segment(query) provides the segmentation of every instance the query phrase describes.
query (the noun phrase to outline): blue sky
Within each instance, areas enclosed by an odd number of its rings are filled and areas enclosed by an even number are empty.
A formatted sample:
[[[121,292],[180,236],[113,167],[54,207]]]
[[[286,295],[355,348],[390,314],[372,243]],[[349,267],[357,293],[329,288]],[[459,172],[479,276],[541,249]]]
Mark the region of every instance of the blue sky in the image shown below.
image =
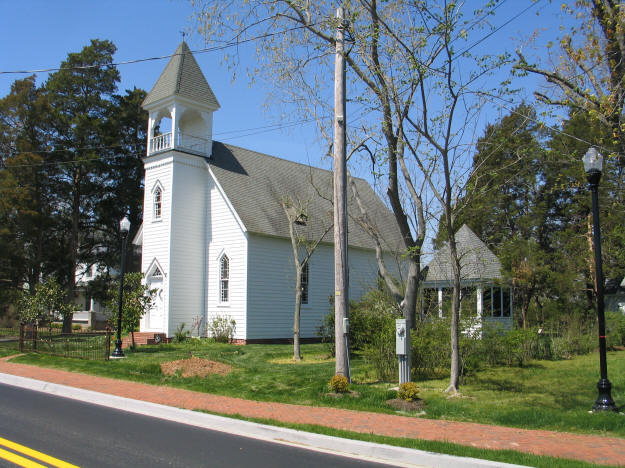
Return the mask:
[[[182,39],[181,31],[187,31],[186,41],[193,51],[207,46],[203,38],[192,29],[192,8],[187,0],[0,0],[0,71],[44,69],[58,67],[70,52],[79,52],[92,38],[109,39],[117,46],[116,62],[172,54]],[[276,122],[281,109],[262,107],[269,89],[267,84],[259,80],[251,88],[244,70],[239,71],[240,78],[234,82],[226,66],[221,64],[220,52],[196,54],[196,58],[221,105],[214,118],[214,139],[317,167],[331,168],[331,160],[321,157],[328,149],[317,144],[314,122],[292,127],[287,130],[267,131],[261,128]],[[501,0],[502,4],[491,23],[495,26],[507,25],[474,48],[474,53],[512,51],[528,37],[538,37],[532,46],[523,46],[528,58],[541,57],[545,52],[544,45],[558,34],[561,21],[559,2],[540,0],[528,11],[518,15],[535,0]],[[120,92],[134,86],[150,91],[168,60],[168,59],[118,66],[121,74]],[[374,184],[369,167],[362,165],[355,167],[350,164],[352,173],[369,180],[384,199],[385,184]],[[522,89],[517,99],[532,101],[532,92],[539,83],[536,79],[527,79],[522,83],[515,83]],[[7,94],[13,81],[28,75],[0,74],[0,97]],[[244,66],[254,67],[254,45],[239,48]],[[482,124],[493,123],[508,111],[492,106],[486,113]],[[467,7],[476,8],[484,4],[484,0],[466,0]],[[47,73],[38,73],[38,83],[45,81]],[[503,73],[493,79],[501,81]]]
[[[121,61],[171,54],[182,39],[181,30],[190,32],[186,39],[192,51],[206,46],[202,37],[190,30],[192,9],[189,2],[184,0],[57,0],[0,0],[0,43],[4,45],[0,57],[0,71],[41,69],[58,66],[68,53],[78,51],[93,38],[113,40],[118,49],[115,59]],[[319,148],[315,145],[314,124],[309,124],[292,128],[288,131],[268,131],[249,130],[275,123],[276,110],[266,113],[262,106],[268,89],[262,81],[249,88],[244,72],[239,74],[242,78],[233,83],[226,67],[220,64],[220,53],[204,53],[195,56],[222,106],[215,116],[215,139],[306,163],[328,167],[329,162],[319,162]],[[508,46],[538,30],[547,41],[557,31],[558,23],[555,15],[559,6],[543,0],[539,5],[512,22],[479,46],[490,51]],[[134,86],[150,90],[166,63],[167,59],[119,66],[122,79],[119,88],[123,90]],[[502,24],[525,8],[532,0],[508,0],[498,11],[494,24]],[[0,74],[0,97],[8,94],[12,81],[27,75]],[[244,58],[251,65],[254,58],[252,47],[241,49]],[[481,5],[482,0],[468,0],[468,4]],[[41,72],[38,76],[40,82],[48,76]],[[529,87],[525,94],[532,95]]]
[[[42,69],[56,67],[66,58],[68,52],[78,52],[93,38],[113,40],[118,49],[115,57],[117,61],[160,56],[173,53],[182,38],[181,31],[190,28],[189,16],[192,12],[188,2],[180,0],[122,1],[14,0],[0,0],[0,43],[4,44],[0,58],[0,71]],[[232,84],[231,75],[225,66],[220,66],[220,56],[214,53],[196,54],[197,60],[222,107],[215,115],[215,139],[292,159],[306,158],[308,128],[294,129],[289,134],[278,131],[260,133],[246,130],[274,123],[263,110],[264,92],[257,86],[251,89],[244,78]],[[164,59],[135,64],[119,66],[121,77],[120,90],[136,87],[150,90],[168,61]],[[13,81],[28,75],[0,74],[0,97],[7,94]],[[192,50],[205,47],[204,40],[196,33],[185,38]],[[48,74],[38,73],[38,82],[44,81]],[[255,135],[239,137],[251,133]]]

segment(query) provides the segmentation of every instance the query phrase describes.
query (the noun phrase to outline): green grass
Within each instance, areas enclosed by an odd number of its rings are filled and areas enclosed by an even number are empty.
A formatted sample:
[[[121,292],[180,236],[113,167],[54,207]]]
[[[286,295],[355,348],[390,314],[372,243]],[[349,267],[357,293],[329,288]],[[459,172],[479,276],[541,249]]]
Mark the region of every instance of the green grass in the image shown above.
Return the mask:
[[[0,346],[0,358],[3,357],[14,355],[18,352],[20,352],[15,349]]]
[[[394,397],[393,384],[372,382],[370,367],[360,359],[352,360],[354,385],[350,387],[361,395],[357,398],[349,397],[335,398],[328,395],[327,384],[334,371],[334,361],[323,358],[323,345],[303,345],[304,364],[279,364],[288,361],[293,349],[287,345],[257,345],[237,346],[192,340],[188,343],[141,347],[134,352],[128,351],[126,360],[98,361],[83,361],[50,356],[30,354],[14,359],[21,362],[158,385],[166,385],[198,391],[262,401],[273,401],[390,413],[395,412],[384,403]],[[497,368],[485,370],[465,379],[461,397],[451,399],[441,391],[448,385],[445,380],[420,381],[421,397],[426,401],[426,418],[476,422],[532,429],[544,429],[625,437],[625,416],[613,413],[588,414],[597,395],[598,355],[592,354],[565,361],[535,361],[524,368]],[[214,375],[207,378],[184,378],[162,375],[159,363],[185,358],[192,355],[231,364],[236,370],[227,376]],[[610,352],[608,356],[609,375],[613,386],[612,396],[619,405],[625,404],[625,352]]]
[[[341,430],[315,425],[286,423],[270,419],[244,417],[240,415],[226,415],[218,413],[205,412],[211,414],[264,424],[283,427],[331,436],[377,443],[463,457],[469,457],[500,462],[530,466],[541,468],[589,468],[597,465],[580,461],[530,454],[508,450],[498,450],[482,449],[444,442],[404,438],[396,438]],[[608,468],[612,465],[601,465]]]

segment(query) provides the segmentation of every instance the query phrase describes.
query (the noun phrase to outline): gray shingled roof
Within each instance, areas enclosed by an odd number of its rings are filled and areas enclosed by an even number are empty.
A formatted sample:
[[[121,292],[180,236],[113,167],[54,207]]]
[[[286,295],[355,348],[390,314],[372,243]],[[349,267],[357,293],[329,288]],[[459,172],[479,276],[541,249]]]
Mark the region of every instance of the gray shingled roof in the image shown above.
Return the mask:
[[[280,202],[286,195],[293,201],[306,205],[308,209],[308,225],[300,227],[301,234],[313,239],[319,238],[331,222],[331,216],[333,209],[331,202],[333,190],[332,172],[259,153],[238,147],[214,142],[212,156],[208,161],[214,174],[248,231],[261,234],[289,238],[289,222]],[[383,248],[390,250],[403,249],[404,243],[393,215],[364,179],[354,179],[359,194],[383,240]],[[348,189],[348,231],[349,245],[359,247],[372,249],[376,247],[368,233],[352,218],[360,215],[351,191]],[[333,233],[331,229],[323,239],[327,242],[333,242]]]
[[[220,106],[213,92],[207,82],[199,66],[186,43],[182,41],[152,89],[143,102],[143,107],[164,98],[175,95],[186,98],[198,103],[203,104],[218,110]]]
[[[499,260],[495,255],[477,236],[465,223],[458,231],[455,236],[457,251],[460,258],[461,274],[461,279],[465,281],[487,281],[493,279],[501,279],[501,264]],[[434,257],[428,266],[428,272],[426,278],[426,282],[449,282],[453,278],[450,260],[450,254],[448,242],[442,248],[435,253]]]

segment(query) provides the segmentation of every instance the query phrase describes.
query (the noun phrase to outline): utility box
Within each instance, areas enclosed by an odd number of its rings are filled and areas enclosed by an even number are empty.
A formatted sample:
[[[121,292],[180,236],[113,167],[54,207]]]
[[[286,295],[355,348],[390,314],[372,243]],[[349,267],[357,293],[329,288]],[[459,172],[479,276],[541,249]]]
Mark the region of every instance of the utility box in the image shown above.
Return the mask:
[[[349,335],[349,318],[343,318],[343,334],[347,335],[348,333]]]
[[[406,319],[396,319],[396,355],[407,355],[407,342],[406,336],[408,332],[406,328]]]

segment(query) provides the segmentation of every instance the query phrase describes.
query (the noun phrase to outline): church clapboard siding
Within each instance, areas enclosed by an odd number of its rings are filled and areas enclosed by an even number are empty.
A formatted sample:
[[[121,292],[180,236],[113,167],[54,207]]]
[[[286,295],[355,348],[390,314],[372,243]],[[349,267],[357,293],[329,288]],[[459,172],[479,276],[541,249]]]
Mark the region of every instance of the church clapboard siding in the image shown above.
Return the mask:
[[[208,273],[207,323],[217,317],[230,317],[236,321],[236,332],[233,338],[241,340],[246,340],[247,318],[247,299],[246,295],[247,285],[247,275],[248,241],[244,228],[237,219],[223,192],[212,177],[208,182],[209,190],[208,221],[207,243],[209,247],[207,260]],[[220,298],[220,257],[225,254],[229,260],[229,299],[227,303],[221,303]]]

